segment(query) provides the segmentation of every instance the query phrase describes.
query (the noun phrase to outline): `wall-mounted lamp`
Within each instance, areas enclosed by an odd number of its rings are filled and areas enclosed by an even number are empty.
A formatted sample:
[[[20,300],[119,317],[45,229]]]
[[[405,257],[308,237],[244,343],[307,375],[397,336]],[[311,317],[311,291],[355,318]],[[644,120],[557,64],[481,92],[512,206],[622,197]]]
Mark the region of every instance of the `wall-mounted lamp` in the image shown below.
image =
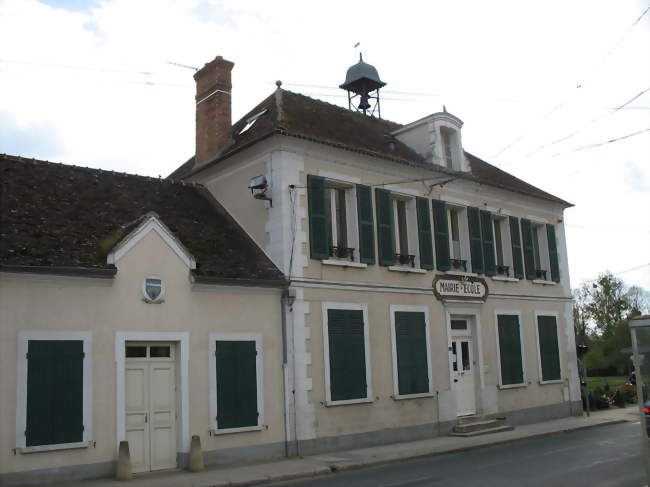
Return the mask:
[[[272,199],[266,194],[268,190],[268,184],[265,175],[259,175],[250,179],[248,186],[254,198],[260,200],[268,201],[272,207]]]

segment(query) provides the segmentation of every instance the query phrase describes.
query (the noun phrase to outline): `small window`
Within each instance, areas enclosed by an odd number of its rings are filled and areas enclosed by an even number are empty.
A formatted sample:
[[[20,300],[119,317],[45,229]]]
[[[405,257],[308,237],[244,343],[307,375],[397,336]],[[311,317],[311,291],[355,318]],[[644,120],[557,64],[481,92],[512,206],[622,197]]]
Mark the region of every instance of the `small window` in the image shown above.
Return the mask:
[[[443,148],[444,159],[446,167],[453,170],[452,143],[452,138],[453,132],[452,132],[445,128],[441,128],[441,136]]]
[[[142,346],[138,345],[136,346],[126,345],[126,358],[147,358],[147,347],[143,345]]]
[[[164,358],[169,358],[170,356],[171,349],[169,345],[162,346],[149,346],[149,356],[153,358],[153,357]]]
[[[447,206],[447,210],[450,256],[450,261],[452,270],[466,272],[468,271],[467,260],[469,240],[466,213],[464,208],[452,206]]]
[[[493,224],[496,271],[496,276],[513,277],[512,258],[512,248],[510,242],[510,227],[508,219],[500,216],[493,216],[492,220]]]
[[[414,198],[399,194],[391,193],[390,197],[392,208],[394,226],[393,230],[394,234],[393,237],[395,245],[395,263],[402,266],[415,267],[416,263],[416,257],[419,251],[418,246],[417,229],[416,202]]]
[[[454,330],[467,330],[467,321],[465,320],[451,320],[451,329]]]

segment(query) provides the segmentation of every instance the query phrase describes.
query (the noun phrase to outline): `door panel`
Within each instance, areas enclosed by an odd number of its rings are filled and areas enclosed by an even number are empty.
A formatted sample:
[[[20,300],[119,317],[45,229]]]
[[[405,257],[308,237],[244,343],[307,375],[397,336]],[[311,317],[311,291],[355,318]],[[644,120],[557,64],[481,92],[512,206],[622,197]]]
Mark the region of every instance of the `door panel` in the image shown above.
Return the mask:
[[[126,438],[129,443],[129,448],[133,472],[149,471],[149,432],[147,420],[149,406],[148,381],[148,366],[145,362],[127,363],[125,372],[126,400]]]
[[[473,348],[472,338],[467,336],[454,336],[452,339],[452,389],[455,393],[457,406],[457,415],[462,416],[476,413],[475,397],[475,382],[474,371]]]
[[[151,447],[151,470],[155,470],[176,467],[175,428],[175,383],[174,364],[169,362],[149,363],[151,382],[150,396],[151,400],[150,415]]]

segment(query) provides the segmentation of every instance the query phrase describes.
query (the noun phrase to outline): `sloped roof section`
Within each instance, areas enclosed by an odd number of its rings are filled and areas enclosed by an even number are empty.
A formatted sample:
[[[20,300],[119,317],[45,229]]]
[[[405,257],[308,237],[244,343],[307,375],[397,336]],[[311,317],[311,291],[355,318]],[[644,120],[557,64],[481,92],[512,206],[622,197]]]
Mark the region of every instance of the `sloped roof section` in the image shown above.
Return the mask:
[[[166,180],[59,164],[0,154],[0,269],[39,269],[43,272],[67,269],[101,270],[114,268],[106,259],[110,251],[139,224],[147,213],[155,212],[178,240],[190,251],[198,262],[193,272],[197,277],[282,284],[283,275],[262,251],[203,187]]]
[[[458,172],[432,164],[407,145],[392,136],[392,132],[404,126],[388,120],[366,116],[339,106],[279,88],[233,125],[233,143],[212,161],[197,169],[193,168],[193,159],[182,165],[168,177],[175,179],[183,179],[217,163],[237,152],[274,134],[295,137],[424,169],[440,172],[460,178],[555,202],[565,206],[570,204],[511,175],[466,152],[472,172]],[[267,110],[248,131],[239,134],[247,119],[263,110]]]

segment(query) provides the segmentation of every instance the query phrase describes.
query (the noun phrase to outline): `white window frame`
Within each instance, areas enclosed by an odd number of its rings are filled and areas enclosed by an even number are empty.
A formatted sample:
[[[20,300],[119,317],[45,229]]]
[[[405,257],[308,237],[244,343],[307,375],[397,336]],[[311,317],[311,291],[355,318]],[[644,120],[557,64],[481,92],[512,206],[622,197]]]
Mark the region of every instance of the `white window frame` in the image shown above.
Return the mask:
[[[390,326],[392,345],[391,349],[392,353],[393,377],[393,387],[394,391],[393,398],[397,400],[418,398],[425,397],[431,397],[433,394],[433,380],[431,364],[430,329],[429,314],[429,308],[426,306],[415,306],[391,304],[389,307],[390,311]],[[395,328],[395,312],[416,312],[424,314],[425,326],[425,332],[427,359],[427,372],[429,381],[428,392],[422,393],[399,395],[399,383],[397,359],[397,346]]]
[[[547,311],[535,310],[534,315],[535,333],[537,348],[538,369],[539,377],[538,383],[543,385],[548,384],[554,384],[563,383],[565,375],[564,365],[560,355],[561,353],[560,330],[559,313],[554,311]],[[557,379],[545,381],[543,380],[541,356],[541,344],[539,338],[538,316],[550,316],[555,317],[558,348],[558,358],[560,366],[560,379]]]
[[[503,261],[503,265],[509,266],[510,272],[510,276],[506,277],[514,277],[514,270],[511,238],[509,220],[508,216],[492,215],[493,232],[496,235],[495,229],[498,225],[500,231],[502,247]],[[494,244],[495,255],[495,263],[497,262],[496,253],[496,236]]]
[[[363,303],[335,302],[322,302],[322,320],[324,356],[325,390],[325,406],[333,406],[374,402],[372,383],[372,376],[369,341],[368,308],[367,304]],[[330,375],[329,352],[328,313],[328,309],[347,310],[359,310],[363,312],[364,330],[365,364],[366,374],[367,394],[365,398],[346,400],[333,401],[331,398],[331,386]]]
[[[420,269],[420,262],[419,241],[417,215],[416,198],[413,196],[391,191],[390,195],[393,214],[394,228],[395,252],[397,254],[403,253],[415,256],[414,263],[416,269]],[[406,227],[408,248],[405,253],[400,247],[397,201],[405,201],[406,219]],[[396,262],[394,267],[412,268],[410,265],[403,265]]]
[[[497,349],[496,348],[498,371],[498,385],[499,389],[507,389],[523,387],[527,387],[528,385],[526,367],[526,356],[524,347],[524,343],[522,318],[522,314],[520,310],[511,310],[498,309],[494,311],[494,319],[495,333]],[[505,385],[502,383],[501,364],[501,359],[499,339],[498,320],[498,315],[513,315],[518,317],[519,332],[520,338],[520,344],[522,364],[522,382],[517,384],[509,384]]]
[[[347,248],[354,248],[354,256],[353,263],[360,264],[359,234],[358,223],[358,212],[357,205],[356,184],[352,182],[338,180],[326,178],[324,182],[325,190],[330,192],[330,204],[327,210],[330,216],[330,220],[332,224],[331,245],[336,247],[338,238],[336,226],[335,198],[331,198],[334,194],[333,189],[344,189],[346,206],[345,210],[346,214]],[[334,256],[330,256],[330,258],[323,260],[324,263],[335,265],[340,262],[343,265],[350,264],[350,261],[339,259]],[[363,263],[362,267],[367,267]],[[353,267],[358,267],[354,264]]]
[[[24,453],[80,448],[86,448],[91,445],[93,436],[93,426],[92,422],[93,414],[93,375],[92,332],[88,331],[60,332],[54,331],[20,331],[18,337],[16,404],[16,435],[15,442],[17,451]],[[84,357],[83,362],[83,424],[84,428],[81,442],[66,443],[50,445],[26,446],[27,392],[28,358],[27,360],[28,344],[29,340],[39,340],[56,341],[69,340],[82,341]]]
[[[261,333],[209,333],[209,394],[210,428],[211,434],[216,435],[246,432],[253,431],[261,431],[264,427],[264,390],[263,371],[264,367],[263,363],[263,339]],[[216,341],[254,341],[257,354],[256,359],[257,404],[258,418],[258,424],[255,426],[250,426],[235,428],[218,429],[217,419],[217,394],[216,359]]]
[[[453,204],[446,202],[446,206],[448,225],[450,259],[454,259],[451,216],[452,211],[457,213],[458,219],[458,227],[460,242],[460,259],[466,261],[468,269],[471,269],[471,259],[469,245],[469,230],[467,216],[467,207]]]

